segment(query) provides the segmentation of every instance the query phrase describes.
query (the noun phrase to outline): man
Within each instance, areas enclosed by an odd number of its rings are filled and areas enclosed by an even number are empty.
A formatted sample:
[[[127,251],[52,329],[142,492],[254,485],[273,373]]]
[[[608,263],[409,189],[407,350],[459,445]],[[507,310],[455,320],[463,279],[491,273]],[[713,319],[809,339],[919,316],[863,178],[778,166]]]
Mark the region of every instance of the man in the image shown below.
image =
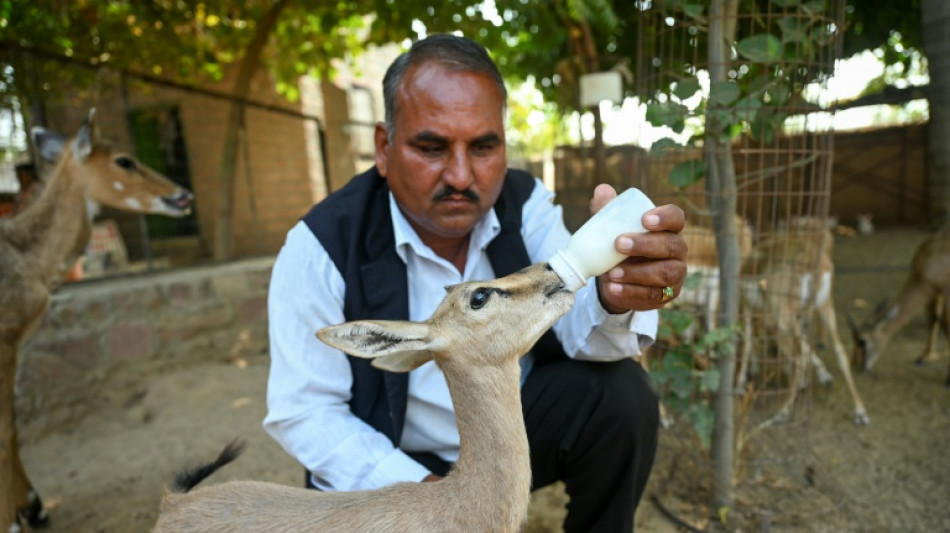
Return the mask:
[[[437,35],[421,40],[392,64],[383,81],[387,123],[375,127],[376,166],[318,204],[290,231],[274,265],[268,303],[272,358],[265,429],[308,469],[307,485],[333,491],[371,489],[402,481],[438,481],[458,455],[458,435],[447,387],[439,369],[430,363],[408,375],[387,374],[318,342],[314,333],[324,326],[360,318],[426,320],[442,299],[445,286],[469,280],[491,279],[548,259],[570,239],[558,208],[540,181],[527,174],[507,169],[504,118],[507,92],[497,68],[480,45],[459,36]],[[575,306],[523,359],[522,395],[535,489],[563,479],[570,499],[565,531],[632,531],[634,513],[652,466],[657,441],[658,403],[644,370],[632,359],[655,337],[658,308],[680,289],[685,275],[684,212],[675,206],[661,206],[642,217],[651,234],[618,236],[617,248],[631,258],[577,291]],[[616,194],[609,186],[596,189],[591,205],[596,210]]]

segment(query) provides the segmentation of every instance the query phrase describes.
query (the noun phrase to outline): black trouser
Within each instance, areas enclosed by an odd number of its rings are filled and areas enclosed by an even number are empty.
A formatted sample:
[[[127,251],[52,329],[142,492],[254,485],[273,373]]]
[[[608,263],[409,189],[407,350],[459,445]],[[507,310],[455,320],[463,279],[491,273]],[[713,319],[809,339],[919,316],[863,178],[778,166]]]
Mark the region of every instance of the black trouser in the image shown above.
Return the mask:
[[[570,500],[564,532],[632,532],[634,527],[634,515],[651,471],[657,446],[658,420],[658,401],[647,374],[640,365],[629,358],[618,362],[603,363],[562,360],[533,368],[522,389],[522,402],[531,453],[533,488],[538,489],[559,480],[563,481]],[[438,475],[446,475],[450,465],[433,454],[409,453],[412,457]]]

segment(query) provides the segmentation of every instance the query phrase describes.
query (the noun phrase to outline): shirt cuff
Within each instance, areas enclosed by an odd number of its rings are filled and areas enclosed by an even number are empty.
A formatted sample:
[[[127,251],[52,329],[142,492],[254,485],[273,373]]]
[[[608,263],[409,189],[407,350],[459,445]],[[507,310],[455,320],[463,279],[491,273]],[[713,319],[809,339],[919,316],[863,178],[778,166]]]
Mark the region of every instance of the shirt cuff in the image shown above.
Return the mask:
[[[400,482],[420,482],[432,472],[397,448],[390,453],[366,476],[362,489],[374,489]]]

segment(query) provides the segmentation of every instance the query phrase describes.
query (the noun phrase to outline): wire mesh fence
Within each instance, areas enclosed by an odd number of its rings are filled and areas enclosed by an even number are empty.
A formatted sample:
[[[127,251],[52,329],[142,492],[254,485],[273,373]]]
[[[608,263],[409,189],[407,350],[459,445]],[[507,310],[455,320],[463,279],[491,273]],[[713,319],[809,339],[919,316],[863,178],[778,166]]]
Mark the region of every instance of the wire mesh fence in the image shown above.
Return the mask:
[[[831,115],[820,110],[830,104],[827,84],[840,51],[842,2],[744,2],[737,16],[715,21],[708,12],[680,2],[640,2],[639,30],[642,37],[635,92],[643,99],[647,124],[652,125],[653,144],[624,153],[622,166],[629,170],[627,184],[646,187],[656,202],[675,202],[686,209],[688,226],[684,233],[690,247],[688,280],[676,305],[664,311],[659,341],[649,354],[649,363],[670,418],[690,426],[708,447],[713,431],[713,399],[720,381],[717,362],[734,334],[735,374],[726,382],[734,385],[734,422],[738,480],[761,467],[761,462],[795,462],[786,447],[757,448],[757,454],[745,453],[777,427],[803,438],[807,433],[809,386],[828,375],[817,354],[819,344],[843,350],[835,334],[831,282],[834,221],[829,218],[834,142]],[[709,149],[722,142],[734,172],[735,191],[709,185],[721,167],[710,166]],[[723,264],[719,258],[724,240],[732,241],[738,251],[737,294],[723,291]],[[726,61],[714,65],[709,55],[714,21],[726,28]],[[731,233],[716,232],[716,207],[735,205]],[[721,323],[728,299],[734,299],[739,312],[735,325]],[[715,67],[725,71],[723,79],[710,78]]]

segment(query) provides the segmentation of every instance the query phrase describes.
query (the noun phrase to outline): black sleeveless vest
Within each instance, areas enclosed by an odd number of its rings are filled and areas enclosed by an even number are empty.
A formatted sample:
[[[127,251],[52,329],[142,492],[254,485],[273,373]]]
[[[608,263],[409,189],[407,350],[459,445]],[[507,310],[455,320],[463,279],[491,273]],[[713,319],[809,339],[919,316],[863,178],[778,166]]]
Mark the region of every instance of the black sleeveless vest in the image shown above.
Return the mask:
[[[409,320],[409,305],[406,266],[397,255],[389,205],[388,183],[374,168],[355,177],[346,185],[315,206],[302,219],[327,252],[345,281],[344,315],[347,321],[366,319]],[[408,375],[382,371],[371,366],[370,360],[348,356],[353,375],[352,396],[350,407],[354,414],[388,437],[397,446],[400,440],[407,405]],[[524,171],[508,170],[500,195],[494,207],[502,232],[488,245],[487,252],[496,277],[502,277],[528,266],[531,262],[521,237],[522,207],[535,186],[535,178]],[[550,329],[531,350],[536,366],[567,357]]]

